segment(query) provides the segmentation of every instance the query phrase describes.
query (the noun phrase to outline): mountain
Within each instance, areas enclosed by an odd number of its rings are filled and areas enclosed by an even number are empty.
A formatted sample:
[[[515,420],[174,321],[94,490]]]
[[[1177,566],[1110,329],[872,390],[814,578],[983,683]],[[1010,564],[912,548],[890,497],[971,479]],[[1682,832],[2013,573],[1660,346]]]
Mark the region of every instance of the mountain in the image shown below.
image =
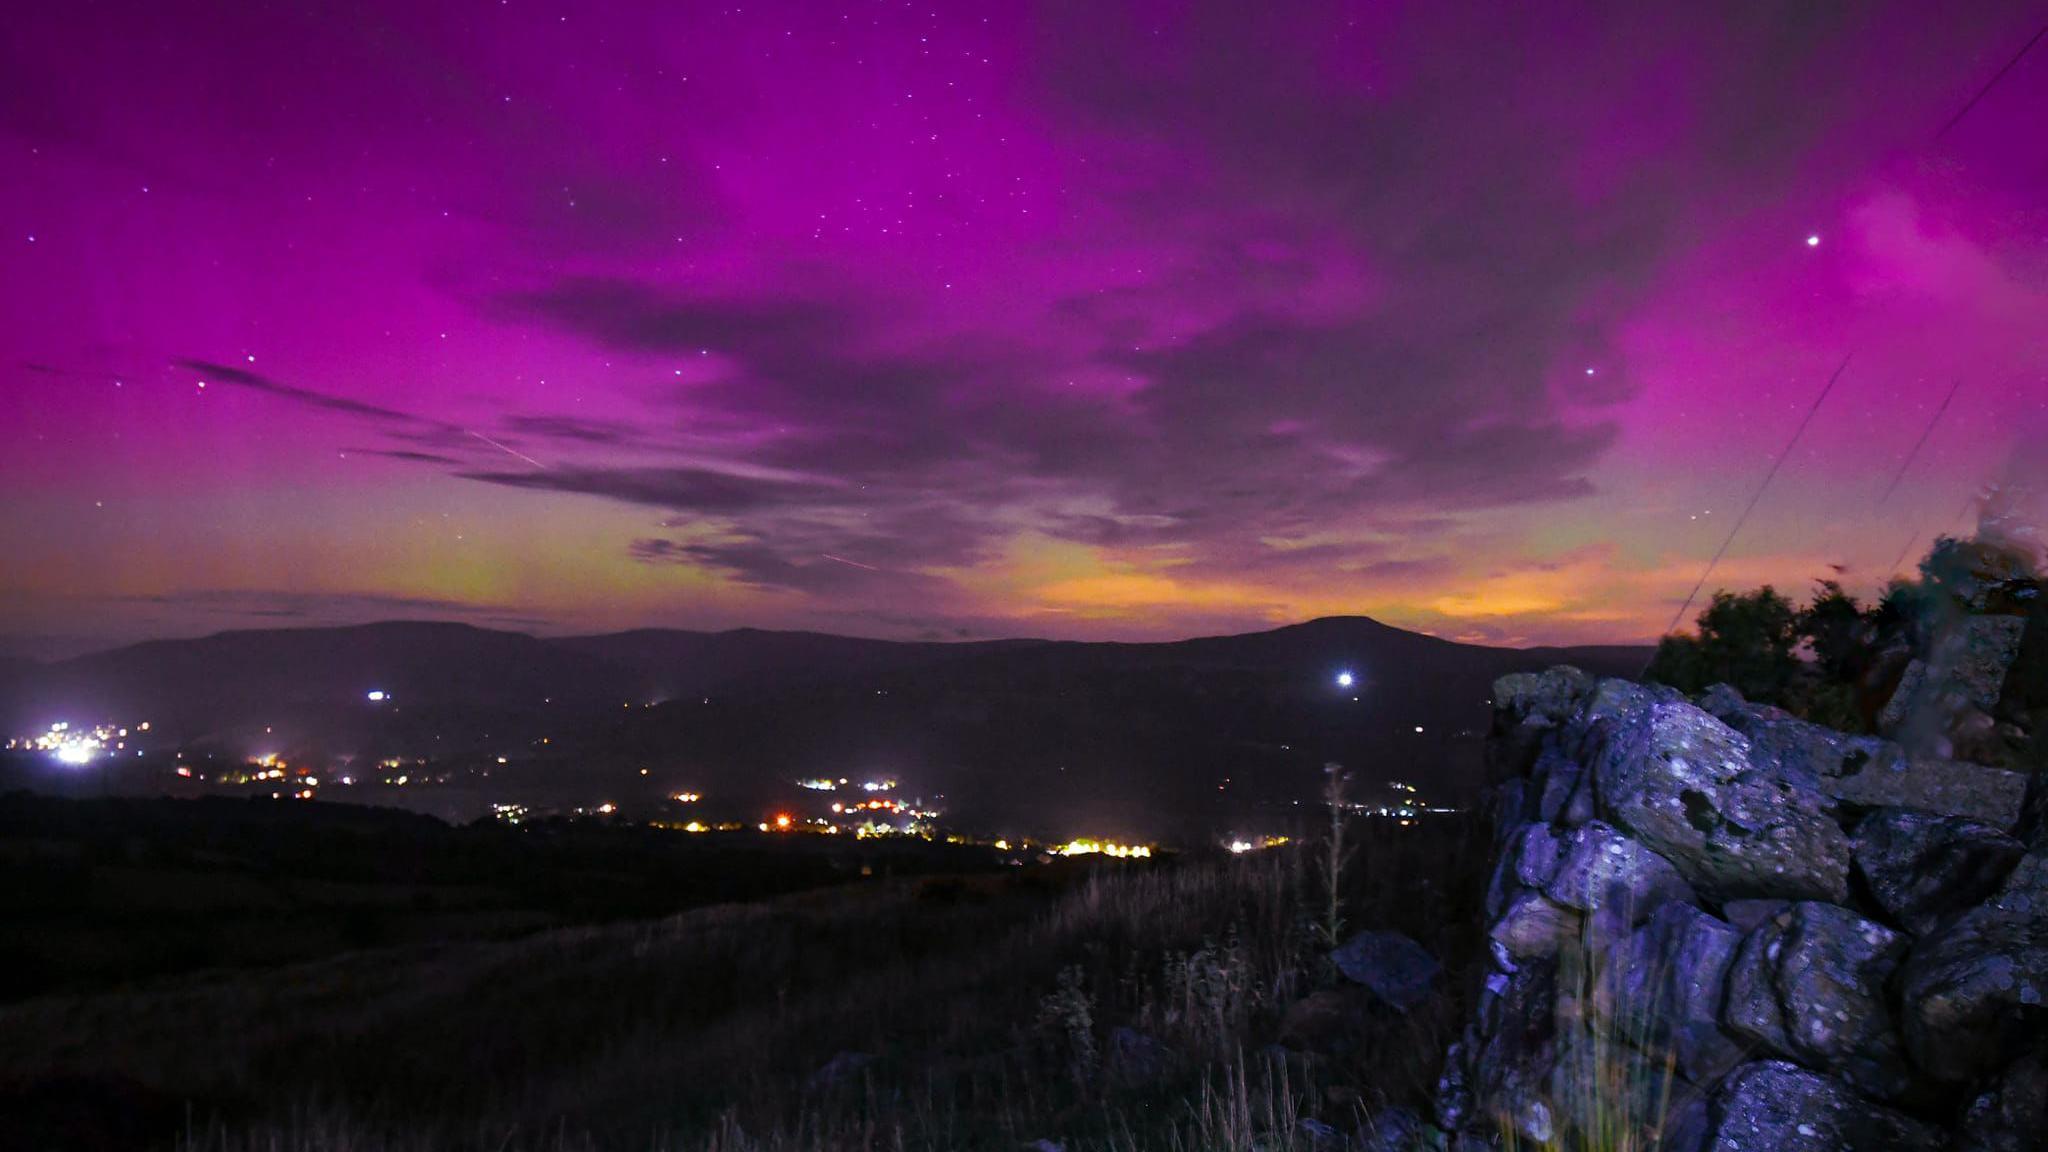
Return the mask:
[[[1649,653],[1643,648],[1499,649],[1457,644],[1352,616],[1245,634],[1160,643],[1036,641],[909,643],[797,632],[644,630],[555,640],[451,624],[393,623],[352,628],[235,632],[191,640],[153,642],[29,669],[0,698],[12,733],[59,718],[130,723],[149,717],[163,740],[210,745],[236,756],[268,750],[457,758],[506,753],[544,768],[553,786],[606,790],[619,803],[652,802],[673,790],[703,791],[752,819],[761,807],[816,799],[792,787],[797,777],[894,778],[976,826],[1148,836],[1192,828],[1285,827],[1315,795],[1325,761],[1345,763],[1366,787],[1402,779],[1440,803],[1466,796],[1476,774],[1492,679],[1505,672],[1570,661],[1602,674],[1637,674]]]

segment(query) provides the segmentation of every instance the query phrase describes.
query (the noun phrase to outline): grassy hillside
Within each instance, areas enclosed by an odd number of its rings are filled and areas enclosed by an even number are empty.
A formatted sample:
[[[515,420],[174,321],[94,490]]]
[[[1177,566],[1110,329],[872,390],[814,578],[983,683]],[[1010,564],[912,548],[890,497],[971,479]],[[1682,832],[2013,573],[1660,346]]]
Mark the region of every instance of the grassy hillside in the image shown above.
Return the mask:
[[[362,1152],[371,1149],[671,1149],[1006,1148],[1046,1139],[1067,1148],[1308,1147],[1316,1121],[1349,1131],[1386,1106],[1424,1102],[1464,983],[1449,972],[1433,998],[1405,1017],[1347,1000],[1308,928],[1319,895],[1299,856],[1280,849],[1255,856],[908,880],[697,910],[659,921],[545,933],[522,940],[361,953],[269,972],[201,975],[97,997],[42,999],[0,1011],[0,1144],[34,1147],[63,1132],[65,1147]],[[1350,925],[1401,928],[1450,961],[1470,955],[1483,839],[1473,822],[1370,831],[1346,875]],[[1320,987],[1348,1007],[1340,1038],[1302,1041],[1303,1021],[1282,1014]]]

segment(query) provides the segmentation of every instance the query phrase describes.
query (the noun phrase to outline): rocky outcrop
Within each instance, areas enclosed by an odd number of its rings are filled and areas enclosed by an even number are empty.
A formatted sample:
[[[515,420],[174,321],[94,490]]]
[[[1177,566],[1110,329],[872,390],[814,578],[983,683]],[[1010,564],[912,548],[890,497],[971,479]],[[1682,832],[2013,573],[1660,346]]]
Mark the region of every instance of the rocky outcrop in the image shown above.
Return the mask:
[[[1633,1146],[1705,1151],[2039,1148],[2048,1092],[2037,1083],[2048,1054],[2048,855],[2027,849],[2023,777],[1999,767],[1912,754],[1890,738],[1839,734],[1716,687],[1696,702],[1664,689],[1561,670],[1500,680],[1489,763],[1497,785],[1500,854],[1486,894],[1490,956],[1474,1014],[1447,1060],[1437,1116],[1458,1148],[1599,1143],[1619,1130],[1649,1137]],[[1971,702],[1994,694],[1993,671],[2011,658],[1995,627],[1950,646],[1910,692],[1947,692]]]
[[[1927,936],[1944,919],[1980,903],[1996,891],[2024,853],[2024,845],[1993,827],[1970,820],[1904,809],[1886,808],[1870,812],[1856,827],[1852,838],[1855,869],[1869,895],[1895,922],[1916,935]]]
[[[1964,913],[1944,931],[1920,942],[1908,957],[1902,974],[1907,1044],[1920,1064],[1943,1080],[1972,1080],[1996,1071],[2048,1030],[2048,855],[2025,856],[1993,899]]]
[[[1841,900],[1846,893],[1849,847],[1846,835],[1829,814],[1826,799],[1776,759],[1753,755],[1750,742],[1723,722],[1682,700],[1664,700],[1625,682],[1610,681],[1597,688],[1582,717],[1597,810],[1653,853],[1666,859],[1688,882],[1713,897],[1773,896]]]
[[[1938,1128],[1860,1099],[1835,1081],[1786,1062],[1761,1061],[1744,1066],[1730,1077],[1711,1105],[1702,1110],[1692,1131],[1680,1131],[1664,1143],[1667,1147],[1704,1152],[1937,1152],[1945,1146],[1946,1135]]]

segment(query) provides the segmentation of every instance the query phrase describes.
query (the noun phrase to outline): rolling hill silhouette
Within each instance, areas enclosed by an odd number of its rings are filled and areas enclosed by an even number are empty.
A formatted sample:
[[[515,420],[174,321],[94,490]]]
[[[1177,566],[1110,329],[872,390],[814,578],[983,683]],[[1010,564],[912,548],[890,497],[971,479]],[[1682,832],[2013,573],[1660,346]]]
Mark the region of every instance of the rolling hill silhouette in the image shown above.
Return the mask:
[[[390,623],[347,628],[233,632],[198,639],[151,642],[24,670],[6,690],[4,712],[16,732],[55,717],[149,719],[170,739],[213,743],[238,755],[265,740],[312,749],[455,757],[512,749],[546,757],[561,782],[618,781],[623,788],[649,766],[651,786],[675,784],[752,804],[778,802],[796,776],[899,777],[909,792],[938,797],[958,819],[1027,830],[1096,827],[1105,835],[1156,835],[1184,829],[1286,823],[1314,791],[1324,761],[1342,761],[1365,781],[1408,779],[1442,802],[1464,796],[1477,766],[1491,681],[1503,672],[1571,661],[1598,673],[1638,672],[1647,651],[1639,648],[1499,649],[1457,644],[1353,616],[1246,634],[1154,643],[1013,640],[966,643],[899,642],[800,632],[647,630],[552,639],[454,624]]]

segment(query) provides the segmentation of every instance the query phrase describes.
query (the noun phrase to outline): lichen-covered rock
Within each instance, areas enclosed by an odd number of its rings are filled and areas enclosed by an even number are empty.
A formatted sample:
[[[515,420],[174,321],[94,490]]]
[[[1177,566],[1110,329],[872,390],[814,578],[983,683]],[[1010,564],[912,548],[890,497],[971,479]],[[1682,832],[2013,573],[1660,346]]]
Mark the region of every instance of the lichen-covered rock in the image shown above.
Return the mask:
[[[1880,1099],[1896,1099],[1912,1086],[1914,1077],[1902,1051],[1887,996],[1887,985],[1907,947],[1904,936],[1835,905],[1802,901],[1750,934],[1730,969],[1724,1019],[1730,1031],[1769,1050],[1838,1075],[1864,1093]]]
[[[1990,826],[1962,818],[1902,809],[1880,809],[1869,814],[1858,824],[1852,838],[1852,858],[1866,890],[1894,923],[1918,935],[1928,935],[1943,918],[1959,914],[1993,894],[2026,851],[2021,843]]]
[[[1781,913],[1789,909],[1791,902],[1783,899],[1745,899],[1726,902],[1721,909],[1722,918],[1741,932],[1747,934]]]
[[[1748,703],[1721,718],[1750,741],[1753,759],[1768,760],[1803,787],[1814,788],[1823,780],[1857,772],[1871,765],[1886,766],[1904,758],[1899,746],[1874,736],[1851,735],[1800,719],[1779,708]]]
[[[1545,753],[1539,758],[1537,771],[1532,777],[1532,789],[1536,796],[1533,818],[1541,823],[1572,827],[1582,824],[1592,816],[1593,804],[1585,770],[1569,758],[1554,750]]]
[[[1694,888],[1719,899],[1759,896],[1844,900],[1847,892],[1848,842],[1817,793],[1785,775],[1773,761],[1753,762],[1746,738],[1689,703],[1615,689],[1603,681],[1584,711],[1598,804],[1603,817],[1670,861]]]
[[[1543,1145],[1556,1135],[1556,1120],[1550,1096],[1556,1060],[1556,1032],[1554,1019],[1546,1012],[1530,1011],[1504,1014],[1504,1026],[1480,1042],[1472,1062],[1471,1074],[1476,1122],[1496,1129],[1510,1129],[1522,1139]]]
[[[1748,707],[1748,702],[1739,690],[1726,683],[1717,683],[1710,686],[1696,698],[1697,705],[1705,711],[1733,727],[1737,726],[1737,719],[1745,713]]]
[[[1522,885],[1532,888],[1541,888],[1548,884],[1557,871],[1561,854],[1560,843],[1549,827],[1542,824],[1530,824],[1521,829],[1511,843],[1508,855],[1512,861],[1514,876]]]
[[[1663,902],[1692,903],[1694,892],[1669,861],[1603,823],[1594,821],[1572,831],[1566,839],[1561,858],[1554,860],[1547,882],[1524,881],[1539,885],[1554,902],[1585,912],[1616,910],[1630,926],[1644,922]]]
[[[1902,728],[1918,708],[1922,707],[1922,696],[1929,677],[1929,667],[1925,661],[1916,657],[1907,664],[1895,688],[1878,715],[1877,722],[1880,731],[1890,734]]]
[[[2003,1072],[1989,1090],[1977,1097],[1966,1111],[1954,1152],[2038,1152],[2048,1144],[2048,1049],[2038,1049],[2022,1057]]]
[[[1431,954],[1410,938],[1397,932],[1368,930],[1356,934],[1332,951],[1331,959],[1346,978],[1363,987],[1379,1001],[1401,1012],[1406,1012],[1427,996],[1441,966]]]
[[[1512,673],[1497,678],[1493,686],[1492,700],[1496,711],[1513,722],[1540,728],[1552,728],[1562,724],[1577,708],[1580,701],[1593,686],[1594,677],[1570,665],[1559,665],[1537,673]]]
[[[1744,1065],[1731,1074],[1708,1109],[1707,1129],[1698,1146],[1705,1152],[1939,1152],[1946,1140],[1939,1130],[1861,1098],[1838,1081],[1785,1062],[1766,1060]]]
[[[1835,799],[1867,807],[1902,807],[1961,817],[2010,831],[2018,822],[2026,790],[2026,777],[2014,771],[1952,759],[1915,758],[1871,762],[1852,772],[1821,779],[1820,789]]]
[[[1551,1079],[1549,1102],[1553,1125],[1562,1139],[1552,1147],[1577,1148],[1606,1148],[1623,1144],[1618,1135],[1653,1132],[1684,1100],[1700,1096],[1700,1090],[1673,1072],[1667,1059],[1645,1055],[1623,1044],[1595,1045],[1583,1043],[1559,1048]]]
[[[1535,893],[1526,893],[1512,901],[1489,931],[1490,938],[1504,946],[1516,961],[1555,956],[1567,942],[1577,940],[1581,934],[1582,920],[1579,914]]]
[[[1895,736],[1916,754],[1952,755],[1950,731],[1955,722],[1970,711],[1992,712],[1999,701],[2010,669],[2024,641],[2027,620],[2023,616],[1982,614],[1967,616],[1940,629],[1924,659],[1913,660],[1879,715],[1879,730]]]
[[[1533,960],[1511,972],[1489,971],[1484,979],[1477,1008],[1477,1022],[1480,1036],[1490,1036],[1521,1018],[1534,1014],[1554,1019],[1557,997],[1556,962],[1551,960]]]
[[[1742,1049],[1722,1028],[1721,1017],[1727,972],[1742,938],[1733,927],[1687,903],[1664,903],[1649,920],[1602,960],[1592,998],[1593,1009],[1617,1034],[1653,1054],[1671,1053],[1681,1074],[1694,1084],[1711,1084],[1742,1061]]]
[[[2048,855],[2030,854],[2022,858],[1996,896],[1919,942],[1907,957],[1901,974],[1907,1048],[1921,1067],[1940,1080],[1970,1080],[2000,1068],[2048,1025]]]
[[[2002,694],[2006,676],[2020,649],[2028,620],[2022,616],[2000,615],[1974,615],[1965,619],[1959,629],[1937,641],[1936,661],[1944,665],[1953,683],[1962,690],[1971,705],[1987,711],[1994,707]]]

